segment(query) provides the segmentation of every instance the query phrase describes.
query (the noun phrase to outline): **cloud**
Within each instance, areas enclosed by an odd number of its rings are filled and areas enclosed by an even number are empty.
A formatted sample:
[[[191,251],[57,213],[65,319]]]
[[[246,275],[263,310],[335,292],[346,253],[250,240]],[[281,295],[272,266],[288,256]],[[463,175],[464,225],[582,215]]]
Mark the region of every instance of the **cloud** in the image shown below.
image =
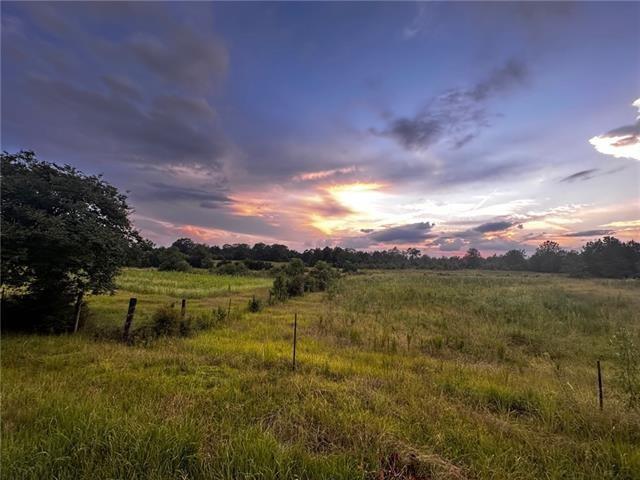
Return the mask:
[[[491,232],[502,231],[506,230],[514,225],[514,222],[504,221],[500,221],[496,222],[491,222],[482,224],[472,229],[477,232],[484,233]]]
[[[38,76],[27,80],[25,88],[33,101],[31,108],[17,109],[9,116],[13,122],[23,123],[29,115],[31,130],[13,131],[14,137],[38,150],[44,150],[45,154],[59,145],[74,149],[79,153],[87,152],[107,158],[136,163],[199,164],[217,168],[227,148],[227,142],[218,128],[214,114],[195,107],[197,101],[193,99],[162,95],[153,99],[147,107],[140,106],[131,100],[131,96],[112,91],[110,95],[76,86],[70,82]],[[31,136],[33,131],[39,131],[38,137]],[[8,98],[7,103],[12,106],[13,101]]]
[[[214,38],[202,35],[195,29],[184,26],[178,26],[173,30],[170,43],[152,34],[140,33],[135,34],[123,45],[123,49],[167,84],[176,85],[201,92],[205,92],[213,87],[217,81],[226,73],[228,65],[228,57],[227,52],[223,45]]]
[[[350,167],[338,168],[334,169],[317,171],[301,173],[293,176],[292,180],[297,181],[310,181],[321,180],[343,174],[355,173],[358,169],[354,166],[348,166]]]
[[[617,228],[640,228],[640,219],[637,220],[617,221],[616,221],[608,223],[602,226],[608,227]]]
[[[3,92],[12,91],[11,95],[3,95],[2,134],[15,145],[29,147],[45,157],[108,166],[117,162],[152,165],[205,165],[212,170],[221,168],[223,157],[230,155],[231,148],[208,96],[227,70],[227,52],[224,46],[209,29],[201,29],[188,17],[205,11],[199,6],[182,9],[175,15],[172,8],[160,4],[153,6],[102,3],[86,4],[78,3],[51,4],[33,3],[14,6],[21,23],[20,30],[29,31],[29,35],[3,30],[3,42],[24,53],[12,69],[3,69]]]
[[[114,95],[126,97],[132,100],[138,100],[142,99],[142,92],[137,88],[133,82],[126,77],[117,75],[105,75],[103,78],[104,83],[110,88]]]
[[[595,168],[593,169],[583,170],[570,175],[561,179],[560,182],[565,182],[569,183],[573,182],[577,180],[581,180],[583,181],[591,179],[594,175],[599,169]]]
[[[457,232],[444,234],[427,243],[427,246],[437,246],[439,250],[447,252],[458,251],[472,247],[493,251],[504,251],[516,248],[521,248],[522,246],[519,242],[511,239],[509,235],[504,233],[513,228],[522,229],[523,225],[516,222],[503,220],[497,220],[495,221],[483,223],[473,228]]]
[[[569,233],[562,235],[565,237],[587,237],[604,236],[613,234],[616,232],[613,230],[589,230],[585,231],[581,231]]]
[[[469,88],[457,88],[451,89],[432,99],[415,116],[393,118],[383,130],[369,129],[374,135],[391,138],[408,150],[425,150],[444,139],[455,149],[460,148],[477,136],[481,130],[489,125],[489,115],[486,104],[492,98],[510,91],[524,84],[528,77],[528,70],[522,62],[516,59],[510,59],[505,64],[491,72],[486,78]]]
[[[160,182],[151,182],[142,192],[136,193],[132,196],[145,200],[167,202],[194,201],[199,202],[200,207],[211,209],[220,208],[233,202],[225,193],[215,191],[211,191],[201,188],[197,188],[172,185]]]
[[[640,115],[633,124],[620,127],[611,130],[604,134],[592,137],[589,141],[600,153],[618,158],[625,158],[634,159],[640,161]],[[640,97],[631,104],[640,111]]]
[[[368,237],[375,241],[381,243],[394,242],[405,243],[420,242],[429,237],[429,233],[435,224],[426,222],[417,223],[402,225],[388,228],[370,233]]]

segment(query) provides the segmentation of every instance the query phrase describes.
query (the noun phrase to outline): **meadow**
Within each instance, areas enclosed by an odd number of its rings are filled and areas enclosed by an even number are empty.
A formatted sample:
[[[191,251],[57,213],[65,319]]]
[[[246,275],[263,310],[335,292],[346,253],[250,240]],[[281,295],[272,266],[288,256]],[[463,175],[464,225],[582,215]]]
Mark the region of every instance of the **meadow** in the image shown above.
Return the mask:
[[[90,314],[80,334],[57,336],[4,334],[1,341],[2,383],[2,414],[1,477],[8,479],[80,479],[111,478],[134,479],[534,479],[549,478],[640,479],[640,412],[625,389],[623,367],[638,355],[631,343],[640,337],[640,285],[637,281],[582,279],[527,273],[482,272],[382,271],[347,276],[327,292],[309,294],[250,313],[246,310],[249,297],[267,298],[271,279],[127,269],[120,276],[116,295],[89,297]],[[129,345],[99,333],[121,328],[129,296],[139,298],[134,325],[148,322],[156,307],[185,298],[190,316],[214,315],[214,309],[232,302],[233,316],[222,323],[184,338],[164,338],[142,345]],[[604,408],[598,409],[596,360],[603,362]],[[292,370],[292,321],[298,313],[297,369]]]

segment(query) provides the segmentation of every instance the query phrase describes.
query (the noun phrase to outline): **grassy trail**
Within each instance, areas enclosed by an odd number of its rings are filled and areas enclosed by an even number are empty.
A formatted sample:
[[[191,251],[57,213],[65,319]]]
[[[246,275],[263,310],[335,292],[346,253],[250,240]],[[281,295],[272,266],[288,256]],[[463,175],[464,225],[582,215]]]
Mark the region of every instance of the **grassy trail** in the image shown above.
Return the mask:
[[[521,479],[558,478],[640,478],[640,415],[628,407],[612,379],[613,354],[609,340],[622,322],[638,335],[638,286],[621,282],[577,281],[558,277],[491,274],[449,274],[401,272],[351,277],[333,299],[314,293],[254,314],[240,313],[231,323],[186,339],[164,339],[146,347],[129,347],[113,341],[93,340],[89,332],[75,337],[2,336],[2,478],[276,479],[287,478],[488,478]],[[605,368],[605,411],[596,409],[594,359],[602,357]],[[292,313],[299,312],[298,371],[291,371]],[[105,298],[96,298],[91,303],[96,317],[107,311]],[[253,292],[248,289],[234,296],[238,309]],[[202,312],[217,298],[200,297]],[[124,306],[130,290],[115,295]],[[168,300],[158,292],[158,304]]]

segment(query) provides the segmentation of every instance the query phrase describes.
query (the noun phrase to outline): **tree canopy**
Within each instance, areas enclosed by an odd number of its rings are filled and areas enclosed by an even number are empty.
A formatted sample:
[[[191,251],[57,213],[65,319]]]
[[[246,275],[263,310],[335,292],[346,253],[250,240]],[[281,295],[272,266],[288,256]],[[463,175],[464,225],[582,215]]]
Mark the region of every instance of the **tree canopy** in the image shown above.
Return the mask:
[[[20,299],[38,307],[29,314],[38,317],[60,317],[67,306],[82,292],[100,293],[115,289],[114,279],[119,267],[125,263],[130,248],[140,240],[128,217],[130,212],[125,196],[99,176],[87,175],[68,165],[61,166],[38,160],[33,152],[23,151],[16,154],[2,153],[2,233],[2,283],[20,294]]]

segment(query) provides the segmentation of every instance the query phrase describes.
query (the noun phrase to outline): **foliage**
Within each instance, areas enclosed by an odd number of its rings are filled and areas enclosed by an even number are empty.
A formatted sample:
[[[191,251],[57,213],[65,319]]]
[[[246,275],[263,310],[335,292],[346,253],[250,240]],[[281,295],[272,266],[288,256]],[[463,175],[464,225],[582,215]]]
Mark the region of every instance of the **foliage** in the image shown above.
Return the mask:
[[[640,407],[640,342],[634,339],[632,334],[627,327],[619,327],[611,342],[615,353],[617,380],[623,393],[631,407]]]
[[[161,249],[158,254],[158,270],[163,271],[170,271],[187,272],[191,270],[191,265],[187,262],[187,258],[181,251],[174,247],[166,249]]]
[[[62,166],[37,160],[33,152],[22,151],[16,154],[1,153],[2,169],[2,234],[1,271],[3,284],[23,294],[17,300],[25,306],[24,320],[38,324],[45,321],[56,324],[63,330],[73,321],[70,307],[80,292],[100,293],[114,290],[114,277],[126,260],[129,249],[140,241],[128,218],[130,212],[125,196],[99,176],[89,176],[68,165]]]
[[[558,273],[561,269],[563,258],[566,253],[557,242],[549,241],[544,241],[536,250],[536,251],[529,261],[530,266],[532,270],[540,272],[553,273]]]
[[[256,298],[255,295],[249,300],[248,307],[248,311],[252,313],[256,313],[262,310],[263,306],[261,300]]]
[[[290,297],[302,296],[306,290],[312,292],[327,290],[333,284],[338,277],[338,272],[327,263],[323,261],[316,262],[316,265],[307,271],[303,262],[299,259],[292,259],[288,264],[277,270],[276,275],[271,293],[273,298],[278,301],[283,301]]]
[[[288,298],[287,283],[287,279],[284,273],[279,273],[275,278],[273,282],[273,286],[271,292],[273,299],[280,302],[284,301]]]
[[[261,271],[265,270],[269,270],[274,266],[269,262],[260,260],[244,259],[243,264],[250,270]]]
[[[338,277],[337,271],[334,269],[327,263],[323,261],[319,261],[310,270],[306,279],[305,290],[310,291],[326,291],[335,282]]]
[[[475,248],[470,248],[467,252],[463,258],[464,265],[468,268],[477,268],[481,266],[483,260],[481,255],[479,251]]]
[[[637,276],[640,274],[640,243],[633,241],[624,243],[614,237],[607,236],[596,241],[588,242],[583,248],[581,256],[586,266],[586,270],[593,276],[613,278],[621,278]]]
[[[248,274],[248,269],[244,263],[240,262],[222,261],[215,266],[212,271],[217,274],[224,275],[229,275],[240,276]]]
[[[624,243],[610,236],[595,242],[590,242],[579,252],[566,252],[556,242],[548,241],[542,243],[531,258],[527,258],[524,250],[512,249],[501,255],[495,254],[484,258],[477,248],[471,247],[464,256],[438,257],[423,255],[419,249],[413,247],[402,250],[395,247],[388,250],[370,252],[338,247],[316,248],[298,252],[283,245],[258,243],[252,247],[246,244],[212,246],[196,243],[187,238],[177,239],[173,246],[181,251],[190,265],[196,268],[208,268],[217,260],[219,266],[242,262],[247,269],[267,271],[272,268],[271,262],[287,262],[293,259],[300,259],[305,267],[313,267],[319,262],[324,262],[345,272],[355,272],[359,269],[402,269],[415,268],[437,270],[479,269],[512,271],[529,270],[548,273],[563,272],[575,277],[592,276],[615,278],[634,277],[640,274],[640,244],[633,241]],[[158,266],[158,254],[164,247],[149,250],[149,245],[133,245],[135,252],[129,255],[131,266]],[[234,267],[222,267],[223,272],[231,274],[244,274],[245,270],[238,270]]]
[[[583,257],[579,253],[574,251],[570,251],[565,254],[562,260],[561,268],[561,272],[569,275],[573,277],[580,278],[585,277],[589,274]]]
[[[157,309],[152,318],[155,334],[158,336],[173,336],[186,334],[188,330],[186,319],[183,319],[179,310],[172,305],[164,305]]]
[[[526,270],[527,266],[526,256],[524,250],[513,249],[506,252],[503,257],[504,267],[505,270]]]

